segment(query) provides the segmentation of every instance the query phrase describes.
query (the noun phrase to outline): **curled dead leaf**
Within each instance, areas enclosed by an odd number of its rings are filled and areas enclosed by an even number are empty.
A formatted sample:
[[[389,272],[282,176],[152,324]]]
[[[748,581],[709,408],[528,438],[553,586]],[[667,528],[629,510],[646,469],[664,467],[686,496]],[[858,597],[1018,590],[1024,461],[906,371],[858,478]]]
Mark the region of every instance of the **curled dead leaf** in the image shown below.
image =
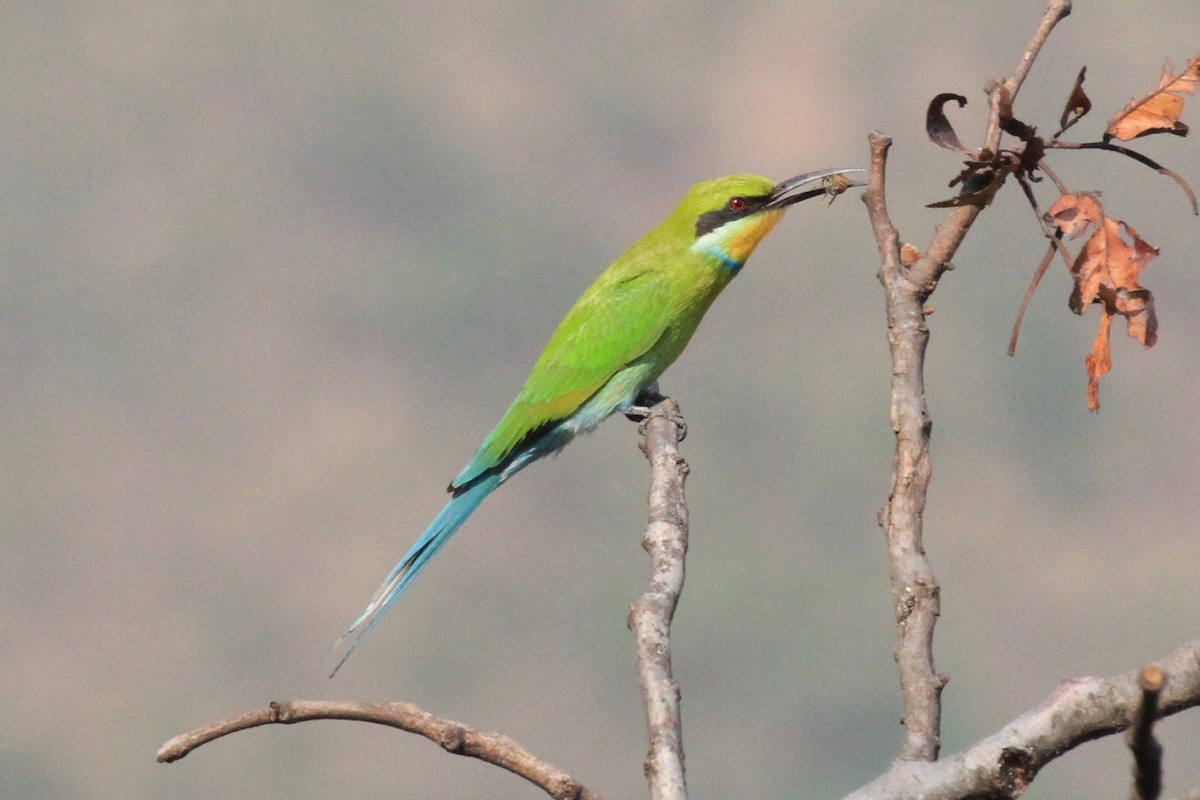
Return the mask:
[[[932,141],[941,147],[973,156],[975,152],[965,147],[958,138],[944,111],[944,105],[951,100],[955,101],[961,109],[967,102],[965,97],[951,93],[941,93],[934,97],[927,108],[926,123],[927,134]]]
[[[948,184],[952,187],[961,182],[963,187],[959,194],[949,199],[928,204],[928,208],[941,208],[973,205],[983,208],[989,205],[1009,175],[1017,171],[1020,167],[1019,157],[1009,151],[1003,151],[998,155],[984,149],[978,158],[964,162],[965,168]]]
[[[981,208],[988,207],[1010,174],[1017,175],[1020,180],[1040,181],[1035,174],[1046,151],[1045,141],[1036,135],[1036,128],[1021,121],[1013,115],[1011,97],[1005,85],[997,85],[994,91],[998,92],[999,119],[1002,130],[1020,140],[1013,148],[1001,148],[997,153],[985,148],[976,154],[961,144],[945,116],[943,106],[951,99],[958,101],[961,107],[966,100],[959,95],[943,94],[936,96],[928,108],[926,121],[927,133],[932,141],[947,149],[957,150],[970,156],[961,172],[948,184],[952,187],[961,183],[962,188],[956,197],[928,204],[928,208],[945,208],[971,205]]]
[[[1082,315],[1093,303],[1101,306],[1100,326],[1086,361],[1089,380],[1087,396],[1089,409],[1095,411],[1099,409],[1098,379],[1112,368],[1109,344],[1112,317],[1118,314],[1126,318],[1128,336],[1151,348],[1157,341],[1157,321],[1152,292],[1139,284],[1140,274],[1159,251],[1143,239],[1133,227],[1122,221],[1106,216],[1098,196],[1093,193],[1076,193],[1062,196],[1046,213],[1046,221],[1056,229],[1059,237],[1074,238],[1089,234],[1082,248],[1069,267],[1074,281],[1069,303],[1072,311]]]
[[[1092,104],[1082,87],[1086,73],[1086,65],[1080,70],[1070,95],[1064,107],[1060,120],[1060,129],[1056,135],[1056,138],[1076,123],[1091,110]]]

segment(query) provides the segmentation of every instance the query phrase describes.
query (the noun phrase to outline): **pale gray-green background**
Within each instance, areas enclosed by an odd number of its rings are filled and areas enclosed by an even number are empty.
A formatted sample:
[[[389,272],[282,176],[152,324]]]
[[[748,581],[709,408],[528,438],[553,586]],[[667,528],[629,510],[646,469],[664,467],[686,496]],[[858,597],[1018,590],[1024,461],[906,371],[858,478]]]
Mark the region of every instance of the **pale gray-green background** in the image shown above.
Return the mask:
[[[666,213],[690,182],[740,170],[781,178],[825,166],[865,165],[870,128],[894,135],[890,203],[904,237],[923,245],[941,214],[922,205],[945,197],[959,159],[924,140],[924,105],[936,92],[961,92],[972,104],[953,115],[966,142],[980,139],[985,77],[1008,74],[1043,9],[1042,2],[809,3],[189,3],[19,3],[0,11],[3,531],[0,547],[0,796],[7,798],[532,798],[540,793],[497,769],[446,755],[424,740],[367,725],[319,723],[241,733],[169,767],[153,763],[160,742],[188,728],[281,698],[406,699],[488,730],[502,730],[611,798],[643,796],[644,731],[624,615],[647,575],[640,542],[647,474],[631,424],[619,419],[511,483],[474,517],[331,684],[321,657],[444,500],[443,489],[505,407],[561,314],[607,262]],[[1198,634],[1200,226],[1175,185],[1128,160],[1092,153],[1054,161],[1072,189],[1103,189],[1110,209],[1164,251],[1144,277],[1157,296],[1162,342],[1148,353],[1118,333],[1100,415],[1085,412],[1083,361],[1098,319],[1069,314],[1067,273],[1056,263],[1030,310],[1017,359],[1004,355],[1012,317],[1044,245],[1015,186],[982,217],[933,301],[928,387],[936,439],[926,541],[944,593],[936,663],[953,677],[945,695],[945,753],[960,749],[1039,701],[1064,677],[1127,670]],[[718,303],[663,387],[681,401],[690,425],[692,558],[674,638],[691,787],[696,798],[835,797],[884,770],[901,737],[891,615],[877,515],[890,470],[886,348],[874,248],[857,198],[795,208]],[[1096,138],[1113,111],[1154,84],[1163,61],[1197,54],[1198,3],[1082,2],[1054,37],[1020,99],[1018,115],[1050,133],[1080,64],[1097,109],[1079,133]],[[1029,797],[1120,797],[1129,763],[1118,738],[1073,752],[1046,770]],[[1163,724],[1169,793],[1200,783],[1200,719],[1194,711]],[[1200,185],[1200,141],[1164,138],[1137,144]],[[1200,125],[1196,98],[1184,119]]]

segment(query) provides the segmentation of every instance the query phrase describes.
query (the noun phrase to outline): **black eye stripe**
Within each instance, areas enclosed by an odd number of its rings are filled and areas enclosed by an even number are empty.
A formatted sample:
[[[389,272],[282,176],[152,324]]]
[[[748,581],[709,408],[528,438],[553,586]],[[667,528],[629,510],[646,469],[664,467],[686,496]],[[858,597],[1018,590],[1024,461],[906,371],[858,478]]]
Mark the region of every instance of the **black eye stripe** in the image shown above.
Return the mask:
[[[761,196],[737,196],[745,202],[743,207],[737,210],[731,209],[728,201],[719,209],[707,212],[698,216],[695,225],[697,239],[729,222],[755,213],[763,208],[769,200],[769,194]]]

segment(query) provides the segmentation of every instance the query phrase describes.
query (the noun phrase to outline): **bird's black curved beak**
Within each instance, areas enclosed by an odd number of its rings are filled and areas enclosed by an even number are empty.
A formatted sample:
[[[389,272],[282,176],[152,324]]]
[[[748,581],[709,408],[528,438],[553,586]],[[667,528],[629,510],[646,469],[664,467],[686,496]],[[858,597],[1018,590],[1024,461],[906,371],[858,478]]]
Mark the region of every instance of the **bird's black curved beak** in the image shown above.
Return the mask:
[[[829,177],[867,172],[862,168],[837,168],[814,171],[802,174],[779,183],[770,192],[765,207],[778,209],[810,198],[831,193],[835,194],[850,187],[866,185],[865,182],[849,179],[835,191],[831,191],[831,187],[825,186],[804,191],[796,191],[802,187],[815,181],[823,181]]]

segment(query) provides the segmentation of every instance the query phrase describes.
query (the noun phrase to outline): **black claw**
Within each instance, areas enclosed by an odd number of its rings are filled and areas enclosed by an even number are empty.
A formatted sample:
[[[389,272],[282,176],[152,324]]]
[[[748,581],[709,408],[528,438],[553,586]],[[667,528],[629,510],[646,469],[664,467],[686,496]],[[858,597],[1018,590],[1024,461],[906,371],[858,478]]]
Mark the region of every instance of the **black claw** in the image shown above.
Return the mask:
[[[661,394],[658,381],[655,380],[641,390],[634,401],[634,406],[651,407],[666,399],[665,395]]]
[[[625,416],[633,422],[644,422],[648,417],[653,406],[668,398],[659,392],[658,382],[654,381],[639,392],[632,405],[625,410]]]

